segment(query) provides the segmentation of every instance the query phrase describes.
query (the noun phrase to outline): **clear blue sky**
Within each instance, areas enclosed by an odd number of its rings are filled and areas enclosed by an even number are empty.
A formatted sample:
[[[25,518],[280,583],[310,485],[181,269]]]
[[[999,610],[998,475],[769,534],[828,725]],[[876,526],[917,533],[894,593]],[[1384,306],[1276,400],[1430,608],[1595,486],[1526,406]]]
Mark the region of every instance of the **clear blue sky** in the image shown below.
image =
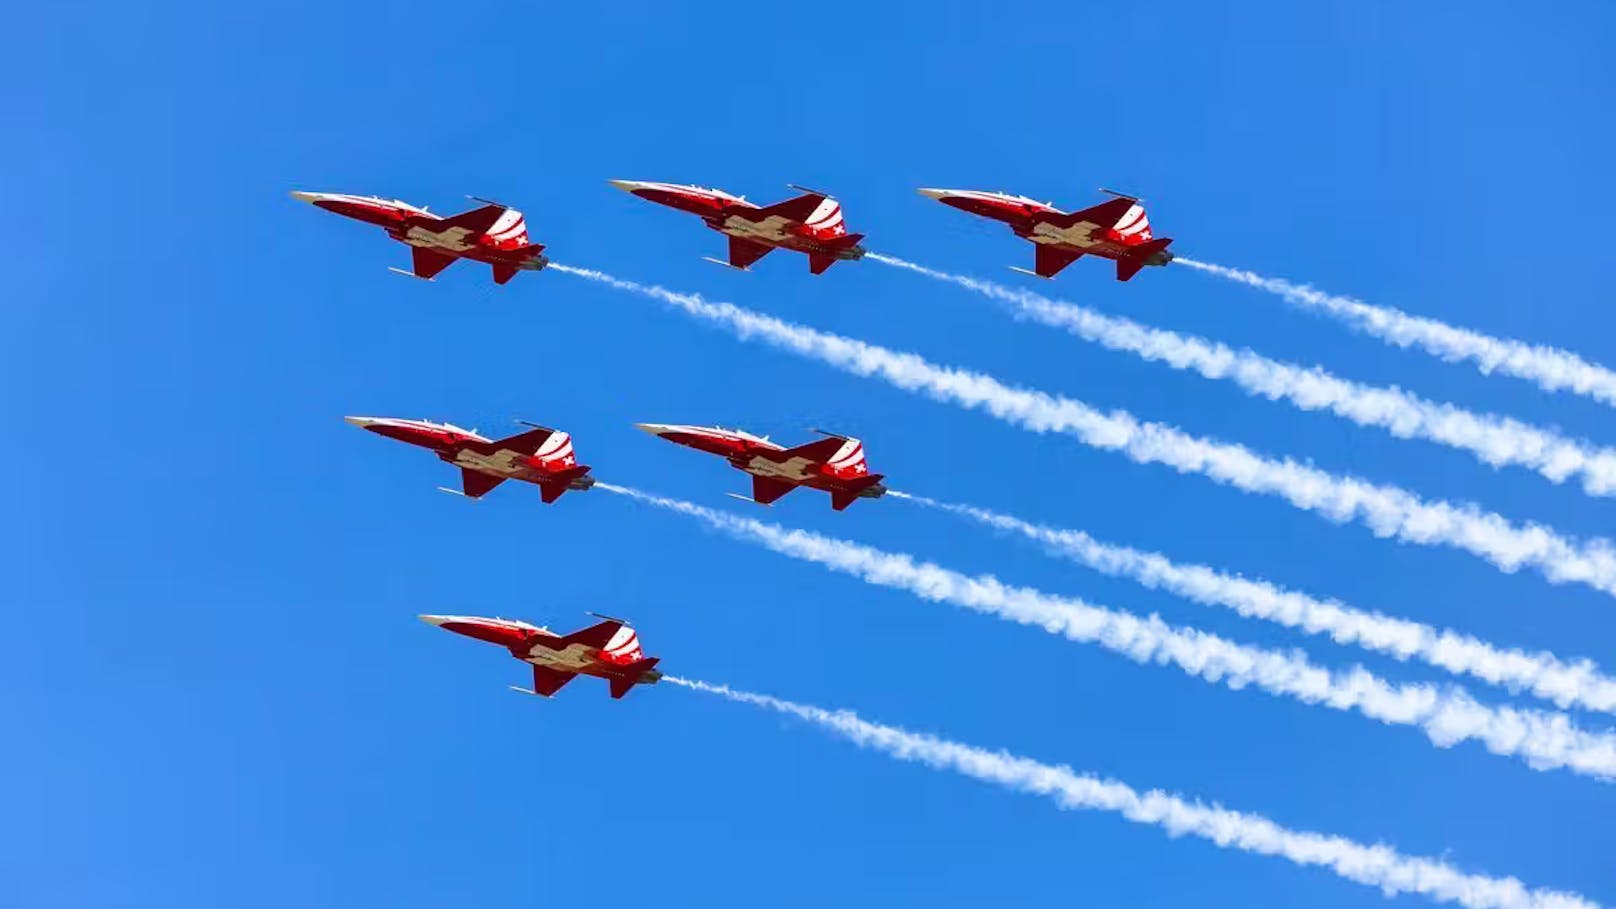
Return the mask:
[[[1611,504],[1452,452],[1293,410],[1011,320],[980,299],[865,261],[811,279],[801,257],[780,253],[743,276],[701,263],[723,243],[689,219],[610,189],[608,177],[701,182],[771,201],[789,180],[835,191],[872,249],[996,279],[1032,253],[1007,233],[913,194],[925,185],[999,188],[1083,206],[1101,184],[1140,192],[1185,255],[1304,280],[1498,334],[1558,344],[1613,364],[1615,12],[1608,3],[1522,4],[708,4],[90,4],[18,6],[0,39],[7,98],[7,289],[0,349],[10,430],[0,558],[9,631],[0,637],[0,903],[21,907],[533,907],[620,900],[664,906],[1362,906],[1382,898],[1338,879],[894,763],[779,719],[664,686],[612,703],[594,682],[545,704],[506,693],[524,670],[501,653],[415,622],[417,612],[502,613],[566,627],[587,609],[630,616],[669,671],[798,698],[1261,812],[1273,817],[1616,902],[1616,788],[1461,747],[1439,752],[1413,731],[1202,682],[786,561],[597,491],[542,508],[531,489],[504,487],[476,506],[432,491],[453,475],[429,456],[345,426],[344,413],[431,417],[502,432],[520,417],[568,428],[600,477],[721,507],[742,476],[632,430],[632,421],[720,422],[795,440],[816,424],[859,435],[896,488],[984,505],[1516,644],[1616,663],[1616,602],[1446,551],[1403,547],[1237,491],[1003,425],[732,339],[634,298],[549,272],[493,288],[483,267],[457,266],[431,285],[387,274],[408,252],[372,230],[291,201],[291,188],[383,194],[454,211],[469,192],[517,203],[556,259],[710,295],[1201,432],[1586,535],[1612,534]],[[1611,410],[1391,350],[1246,289],[1173,267],[1118,285],[1103,264],[1080,262],[1052,288],[1095,307],[1616,443]],[[1362,655],[1109,580],[889,498],[833,515],[821,496],[793,495],[771,517],[982,572],[1349,665]],[[1394,679],[1442,679],[1423,668],[1367,659]]]

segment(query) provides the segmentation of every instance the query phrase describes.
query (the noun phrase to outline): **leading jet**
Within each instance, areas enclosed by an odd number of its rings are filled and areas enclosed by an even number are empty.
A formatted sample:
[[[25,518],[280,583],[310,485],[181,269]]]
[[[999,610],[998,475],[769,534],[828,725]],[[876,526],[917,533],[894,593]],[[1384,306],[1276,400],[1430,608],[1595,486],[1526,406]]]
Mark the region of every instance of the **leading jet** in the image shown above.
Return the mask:
[[[1115,198],[1073,213],[1062,212],[1049,203],[998,192],[928,188],[920,188],[920,194],[966,212],[1006,223],[1016,235],[1035,243],[1035,268],[1031,271],[1015,267],[1014,271],[1049,279],[1082,256],[1092,255],[1116,261],[1116,280],[1127,282],[1145,266],[1164,266],[1174,258],[1166,249],[1173,241],[1169,238],[1155,239],[1139,198],[1102,189]]]

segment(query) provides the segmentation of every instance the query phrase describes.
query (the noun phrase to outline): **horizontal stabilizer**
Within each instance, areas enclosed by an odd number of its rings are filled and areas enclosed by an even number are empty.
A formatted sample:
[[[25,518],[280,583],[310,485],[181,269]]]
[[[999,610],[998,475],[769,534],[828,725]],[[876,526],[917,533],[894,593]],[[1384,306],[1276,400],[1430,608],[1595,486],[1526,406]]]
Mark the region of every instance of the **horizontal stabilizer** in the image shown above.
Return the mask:
[[[1117,280],[1127,282],[1144,267],[1148,265],[1164,265],[1173,258],[1164,250],[1173,242],[1171,238],[1163,238],[1141,244],[1130,251],[1129,256],[1117,260]]]
[[[871,490],[885,478],[881,474],[871,474],[856,481],[841,489],[835,489],[831,491],[833,509],[837,511],[844,510],[859,498],[878,496],[884,493],[885,489]]]
[[[645,678],[658,663],[660,659],[652,657],[640,660],[622,667],[622,675],[609,678],[611,698],[619,699],[628,693],[635,685],[644,682],[653,684],[660,675],[652,675],[650,679]]]
[[[539,484],[542,501],[547,504],[552,503],[567,491],[574,489],[586,489],[593,485],[592,481],[585,483],[577,482],[586,478],[591,468],[585,465],[581,465],[559,472]]]

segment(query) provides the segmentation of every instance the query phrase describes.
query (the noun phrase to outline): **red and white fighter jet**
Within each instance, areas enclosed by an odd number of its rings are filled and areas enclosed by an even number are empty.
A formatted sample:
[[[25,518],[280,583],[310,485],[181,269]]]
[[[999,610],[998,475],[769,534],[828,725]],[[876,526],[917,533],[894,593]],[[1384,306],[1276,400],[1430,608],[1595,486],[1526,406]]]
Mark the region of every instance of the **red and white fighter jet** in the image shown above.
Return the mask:
[[[577,463],[570,434],[527,422],[532,429],[504,439],[491,440],[474,432],[447,423],[380,417],[349,416],[344,418],[349,423],[384,436],[433,450],[440,459],[462,468],[463,496],[477,499],[510,478],[538,484],[544,503],[552,503],[568,490],[588,490],[594,483],[589,467]],[[447,492],[457,492],[445,487],[438,487]]]
[[[743,431],[701,426],[641,423],[637,428],[675,443],[725,457],[733,467],[753,475],[753,493],[750,499],[733,494],[737,498],[767,506],[801,485],[830,492],[833,510],[842,511],[859,498],[878,498],[887,492],[882,475],[868,473],[864,446],[859,439],[821,432],[826,438],[791,448]]]
[[[709,261],[744,270],[777,247],[807,253],[812,274],[821,274],[838,260],[857,260],[867,252],[858,245],[864,235],[847,233],[841,204],[826,194],[794,185],[790,187],[804,194],[776,204],[762,207],[718,189],[689,185],[612,179],[611,185],[642,198],[700,216],[709,227],[729,236],[729,261],[704,257]]]
[[[600,615],[602,622],[567,635],[557,635],[546,628],[515,620],[453,615],[420,615],[423,621],[459,634],[506,647],[514,658],[532,664],[533,688],[510,687],[518,692],[550,697],[579,674],[607,679],[612,699],[621,698],[637,684],[655,684],[662,676],[654,669],[660,658],[645,658],[635,631],[624,621]]]
[[[504,285],[520,270],[540,271],[549,263],[540,244],[529,244],[524,214],[514,208],[474,197],[485,206],[444,218],[402,201],[346,194],[294,191],[291,196],[326,210],[384,228],[389,236],[412,247],[412,271],[392,268],[394,272],[430,280],[461,257],[491,265],[495,283]]]
[[[1174,258],[1166,249],[1173,242],[1171,238],[1154,239],[1144,210],[1137,198],[1101,189],[1116,198],[1080,211],[1065,214],[1048,203],[1003,193],[966,190],[922,188],[917,192],[954,208],[1007,223],[1015,234],[1036,244],[1034,271],[1017,268],[1012,270],[1049,279],[1085,254],[1111,259],[1117,262],[1117,280],[1127,281],[1146,265],[1164,266]]]

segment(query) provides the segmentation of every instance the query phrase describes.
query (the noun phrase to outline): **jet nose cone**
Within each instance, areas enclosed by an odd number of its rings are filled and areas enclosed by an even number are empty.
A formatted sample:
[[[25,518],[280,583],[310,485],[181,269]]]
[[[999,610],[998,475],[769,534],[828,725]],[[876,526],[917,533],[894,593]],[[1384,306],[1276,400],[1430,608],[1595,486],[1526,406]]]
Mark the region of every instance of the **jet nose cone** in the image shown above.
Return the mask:
[[[623,191],[632,193],[646,185],[643,181],[621,180],[614,179],[607,181],[613,186]]]
[[[934,199],[941,199],[951,194],[950,190],[934,188],[918,188],[917,193],[923,196]]]
[[[434,626],[441,626],[450,621],[454,617],[442,615],[422,614],[417,617],[422,621]]]
[[[667,432],[670,427],[666,424],[642,423],[635,423],[635,428],[652,435],[656,436],[660,436]]]
[[[321,200],[325,194],[313,192],[301,191],[291,191],[290,195],[295,199],[312,204]]]
[[[343,419],[348,423],[363,428],[367,428],[378,422],[377,418],[358,416],[345,416]]]

